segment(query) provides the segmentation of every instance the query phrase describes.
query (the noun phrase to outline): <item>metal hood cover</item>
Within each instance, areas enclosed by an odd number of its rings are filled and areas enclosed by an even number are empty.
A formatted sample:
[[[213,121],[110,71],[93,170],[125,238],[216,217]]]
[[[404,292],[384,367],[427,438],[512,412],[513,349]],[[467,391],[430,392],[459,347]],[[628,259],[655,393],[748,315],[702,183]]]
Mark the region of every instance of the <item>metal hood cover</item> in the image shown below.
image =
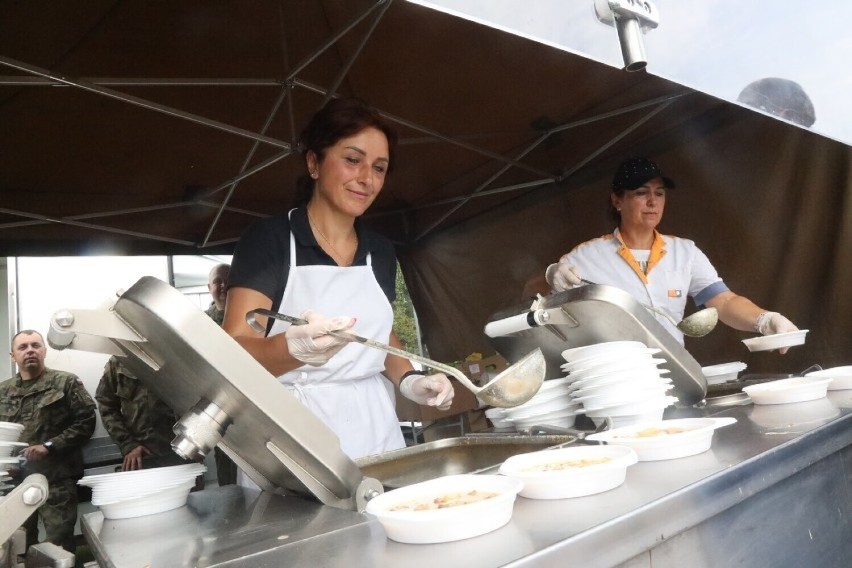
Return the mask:
[[[339,440],[333,432],[288,391],[234,340],[176,289],[153,277],[143,277],[116,301],[113,307],[98,314],[82,310],[58,325],[55,318],[50,332],[93,334],[98,327],[110,338],[103,344],[117,346],[124,355],[122,362],[133,374],[181,416],[194,408],[216,407],[218,422],[227,427],[219,444],[259,487],[278,493],[312,494],[327,505],[362,510],[366,503],[363,493],[368,490],[383,491],[379,483],[363,477],[358,467],[340,448]],[[142,340],[132,341],[127,333],[115,333],[117,319]],[[91,347],[92,338],[77,335],[71,345],[79,338],[83,346]],[[203,428],[189,433],[204,437]]]

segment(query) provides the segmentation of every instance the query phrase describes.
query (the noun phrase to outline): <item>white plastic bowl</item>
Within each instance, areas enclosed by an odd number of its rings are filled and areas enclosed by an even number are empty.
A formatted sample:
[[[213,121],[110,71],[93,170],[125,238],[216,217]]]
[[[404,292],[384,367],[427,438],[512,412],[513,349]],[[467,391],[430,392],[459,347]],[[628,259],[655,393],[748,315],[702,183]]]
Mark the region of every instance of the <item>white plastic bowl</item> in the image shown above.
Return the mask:
[[[570,385],[570,382],[566,376],[561,378],[555,379],[545,380],[539,390],[539,393],[548,392],[549,390],[561,387],[566,387]]]
[[[607,364],[588,369],[577,370],[569,374],[572,383],[576,381],[585,380],[592,378],[596,378],[617,373],[632,372],[638,373],[645,371],[661,371],[658,366],[666,362],[666,360],[661,358],[653,358],[641,363],[635,363],[619,361],[614,361]]]
[[[662,399],[655,399],[648,401],[632,403],[596,409],[587,409],[583,412],[590,418],[601,417],[613,417],[633,415],[637,415],[664,409],[673,404],[679,400],[675,397],[668,396]]]
[[[774,350],[786,347],[790,347],[804,344],[809,330],[805,330],[762,336],[741,340],[751,352]]]
[[[584,371],[610,368],[614,366],[627,366],[644,364],[654,360],[654,355],[660,351],[659,349],[645,349],[632,354],[617,356],[597,356],[563,364],[560,367],[561,370],[569,373],[574,373],[580,371]]]
[[[747,368],[746,364],[742,362],[732,362],[702,367],[702,372],[708,385],[715,384],[719,384],[734,380],[738,377],[739,373]]]
[[[829,368],[805,374],[805,377],[819,379],[828,378],[832,379],[828,386],[827,390],[831,391],[836,390],[841,390],[852,389],[852,365]]]
[[[0,441],[17,441],[24,428],[22,424],[7,422],[0,422]]]
[[[404,543],[437,543],[455,541],[473,537],[493,531],[508,523],[511,518],[516,496],[522,487],[522,483],[516,479],[493,475],[481,475],[464,474],[441,477],[393,490],[375,497],[368,502],[365,512],[376,517],[391,540]],[[439,509],[418,511],[390,511],[395,506],[425,499],[429,500],[453,493],[467,493],[474,490],[484,492],[496,492],[497,496],[473,503]]]
[[[578,359],[607,353],[614,354],[626,352],[647,347],[643,342],[622,340],[618,341],[603,342],[564,350],[561,354],[566,361],[570,361]]]
[[[611,393],[600,395],[588,396],[574,399],[582,404],[584,409],[591,410],[613,407],[629,404],[641,404],[646,402],[661,401],[666,398],[666,391],[672,389],[671,385],[664,388],[649,389],[637,392]]]
[[[821,398],[810,401],[800,402],[794,408],[784,405],[752,405],[749,412],[749,419],[756,424],[764,428],[787,431],[792,428],[797,428],[804,425],[824,422],[833,418],[840,414],[841,410],[827,398]]]
[[[736,419],[732,417],[698,418],[663,420],[636,424],[586,436],[588,440],[598,441],[630,447],[636,451],[639,461],[653,461],[679,458],[698,454],[710,449],[715,429],[735,423]],[[664,433],[664,429],[680,428],[684,431],[676,433]],[[638,435],[659,429],[658,435]]]
[[[27,447],[29,445],[24,442],[0,441],[0,457],[9,457],[12,453],[15,448]]]
[[[828,378],[818,379],[799,377],[795,377],[748,386],[742,389],[752,400],[756,404],[783,404],[807,401],[823,398],[827,395],[827,388],[832,379]]]
[[[520,480],[523,484],[521,496],[532,499],[557,499],[578,497],[595,494],[615,488],[624,483],[627,468],[637,462],[637,454],[628,447],[611,445],[613,446],[583,446],[546,450],[512,456],[501,465],[499,473]],[[602,463],[598,463],[549,471],[536,471],[530,469],[553,464],[573,463],[601,459],[607,460]]]
[[[545,414],[538,414],[506,419],[518,430],[525,430],[535,426],[553,426],[563,428],[570,428],[575,424],[578,407],[571,407],[571,408],[552,412]]]
[[[507,418],[513,418],[524,415],[535,414],[542,414],[565,409],[576,405],[568,394],[563,393],[559,396],[538,401],[535,397],[526,403],[513,407],[504,409],[504,416]]]
[[[658,377],[654,378],[640,379],[621,381],[612,383],[594,384],[576,390],[571,393],[571,396],[576,399],[589,396],[599,396],[620,393],[637,393],[651,389],[667,389],[672,387],[672,379]]]
[[[491,422],[494,428],[512,428],[513,424],[506,419],[505,413],[503,408],[494,407],[496,408],[490,408],[485,411],[485,415]]]
[[[159,513],[172,510],[185,505],[194,482],[188,482],[180,486],[142,497],[97,504],[106,519],[123,519]]]
[[[640,414],[619,416],[610,416],[611,428],[620,428],[651,421],[658,421],[663,419],[664,408],[651,411]],[[592,421],[601,420],[606,420],[599,418],[593,418]]]

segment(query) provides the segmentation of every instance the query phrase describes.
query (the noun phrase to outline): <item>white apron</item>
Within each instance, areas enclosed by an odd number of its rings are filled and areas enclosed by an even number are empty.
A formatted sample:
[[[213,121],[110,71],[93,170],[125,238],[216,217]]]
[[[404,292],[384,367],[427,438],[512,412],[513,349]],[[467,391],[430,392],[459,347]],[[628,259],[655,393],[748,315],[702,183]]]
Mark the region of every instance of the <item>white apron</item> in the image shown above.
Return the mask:
[[[351,342],[321,367],[304,365],[277,378],[339,437],[342,451],[352,459],[399,448],[405,446],[387,379],[383,376],[385,353]],[[290,233],[290,265],[288,281],[280,302],[279,313],[297,316],[309,308],[327,317],[352,316],[358,318],[353,328],[358,334],[386,342],[392,330],[393,310],[386,296],[374,276],[369,253],[366,266],[297,266],[295,237]],[[291,324],[276,319],[269,336],[285,332]],[[252,486],[251,480],[239,471],[238,484]]]

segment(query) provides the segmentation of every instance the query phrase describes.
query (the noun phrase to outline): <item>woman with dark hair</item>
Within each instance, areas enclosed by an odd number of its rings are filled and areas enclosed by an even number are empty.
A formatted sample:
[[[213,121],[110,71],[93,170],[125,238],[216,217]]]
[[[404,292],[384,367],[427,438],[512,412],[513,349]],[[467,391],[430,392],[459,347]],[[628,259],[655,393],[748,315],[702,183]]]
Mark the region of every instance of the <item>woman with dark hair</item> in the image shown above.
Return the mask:
[[[301,184],[311,190],[307,204],[281,216],[262,220],[252,225],[238,242],[232,264],[223,328],[339,436],[342,450],[353,459],[405,446],[387,380],[398,386],[403,395],[420,404],[449,409],[454,394],[452,386],[444,374],[427,375],[415,370],[407,360],[329,335],[330,331],[347,330],[397,346],[402,345],[392,332],[396,261],[392,244],[385,238],[364,228],[359,219],[379,195],[392,164],[396,135],[375,111],[356,100],[334,99],[318,111],[301,134],[300,143],[308,172]],[[277,320],[268,322],[266,334],[256,332],[245,321],[245,313],[258,307],[303,317],[309,324],[294,326]],[[348,314],[344,317],[327,317],[321,314]]]
[[[589,281],[622,288],[642,302],[669,312],[677,321],[682,320],[688,295],[698,305],[716,308],[721,321],[734,329],[757,332],[766,335],[797,331],[797,327],[781,314],[762,309],[750,300],[731,291],[719,276],[707,257],[691,240],[662,234],[656,229],[662,219],[668,191],[674,188],[674,181],[663,174],[657,164],[645,158],[631,158],[621,163],[613,178],[608,209],[617,226],[613,233],[580,244],[547,268],[545,277],[549,285],[558,292]],[[655,314],[658,320],[683,344],[683,333],[667,319]]]

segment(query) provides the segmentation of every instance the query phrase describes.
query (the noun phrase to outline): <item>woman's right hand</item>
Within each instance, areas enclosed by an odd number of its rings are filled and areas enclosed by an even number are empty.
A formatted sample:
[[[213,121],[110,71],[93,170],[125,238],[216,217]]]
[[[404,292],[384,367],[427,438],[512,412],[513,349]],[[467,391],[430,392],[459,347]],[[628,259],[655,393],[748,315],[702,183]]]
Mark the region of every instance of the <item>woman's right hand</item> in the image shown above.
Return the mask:
[[[560,262],[549,265],[546,271],[545,278],[549,285],[557,292],[563,291],[580,285],[583,283],[576,267],[568,263]]]
[[[308,310],[301,314],[301,318],[309,322],[304,325],[291,325],[285,333],[288,349],[291,356],[303,362],[313,366],[321,366],[326,363],[349,342],[347,339],[329,335],[329,332],[347,330],[353,326],[357,319],[349,317],[342,317],[328,318],[311,310]]]

